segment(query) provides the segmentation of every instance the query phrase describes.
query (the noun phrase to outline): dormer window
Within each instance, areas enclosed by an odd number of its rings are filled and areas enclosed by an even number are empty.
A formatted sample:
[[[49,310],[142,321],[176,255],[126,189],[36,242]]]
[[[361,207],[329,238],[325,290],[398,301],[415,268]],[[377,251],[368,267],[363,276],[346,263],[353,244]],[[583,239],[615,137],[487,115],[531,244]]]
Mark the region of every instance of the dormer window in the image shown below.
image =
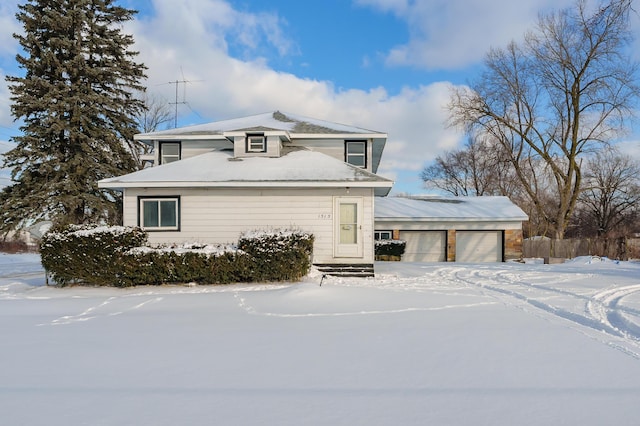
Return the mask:
[[[266,152],[266,137],[262,134],[247,134],[246,139],[246,152]]]
[[[358,167],[365,168],[367,167],[366,148],[366,141],[345,141],[345,161],[350,164]]]

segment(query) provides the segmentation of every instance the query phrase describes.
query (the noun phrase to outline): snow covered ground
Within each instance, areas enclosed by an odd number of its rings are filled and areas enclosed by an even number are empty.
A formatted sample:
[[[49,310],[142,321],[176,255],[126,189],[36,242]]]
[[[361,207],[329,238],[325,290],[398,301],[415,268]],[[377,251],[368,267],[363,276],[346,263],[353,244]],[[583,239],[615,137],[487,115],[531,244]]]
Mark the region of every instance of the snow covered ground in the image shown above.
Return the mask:
[[[129,288],[47,288],[36,255],[0,255],[0,417],[5,425],[509,425],[638,425],[640,402],[640,263],[581,258],[563,265],[519,264],[439,264],[378,263],[376,279],[324,279],[312,274],[303,283],[282,285],[174,286]]]

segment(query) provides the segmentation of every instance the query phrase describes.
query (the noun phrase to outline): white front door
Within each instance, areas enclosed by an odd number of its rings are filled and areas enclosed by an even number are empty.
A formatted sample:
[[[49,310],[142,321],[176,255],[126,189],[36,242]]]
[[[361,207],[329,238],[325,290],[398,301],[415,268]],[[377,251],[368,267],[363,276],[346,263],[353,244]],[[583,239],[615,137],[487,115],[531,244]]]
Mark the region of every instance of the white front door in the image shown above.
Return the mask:
[[[363,257],[363,240],[362,236],[363,200],[361,197],[334,197],[334,257]]]

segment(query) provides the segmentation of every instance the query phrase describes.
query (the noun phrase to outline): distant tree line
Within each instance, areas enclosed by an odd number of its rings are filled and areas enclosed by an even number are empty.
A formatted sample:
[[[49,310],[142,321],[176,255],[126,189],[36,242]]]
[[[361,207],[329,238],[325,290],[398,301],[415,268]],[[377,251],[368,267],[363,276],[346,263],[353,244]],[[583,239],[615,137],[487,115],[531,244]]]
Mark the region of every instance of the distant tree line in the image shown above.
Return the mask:
[[[599,3],[594,9],[591,2],[579,0],[574,7],[540,16],[536,28],[526,34],[522,43],[512,42],[504,49],[491,49],[486,56],[484,72],[468,86],[453,90],[449,107],[451,125],[463,128],[470,137],[464,148],[444,153],[422,171],[421,176],[427,186],[456,195],[507,195],[531,217],[525,233],[560,239],[573,236],[603,236],[640,230],[638,225],[640,193],[640,165],[630,157],[618,151],[613,144],[627,129],[639,96],[637,64],[631,60],[630,44],[632,39],[629,18],[632,8],[632,0],[612,0]]]

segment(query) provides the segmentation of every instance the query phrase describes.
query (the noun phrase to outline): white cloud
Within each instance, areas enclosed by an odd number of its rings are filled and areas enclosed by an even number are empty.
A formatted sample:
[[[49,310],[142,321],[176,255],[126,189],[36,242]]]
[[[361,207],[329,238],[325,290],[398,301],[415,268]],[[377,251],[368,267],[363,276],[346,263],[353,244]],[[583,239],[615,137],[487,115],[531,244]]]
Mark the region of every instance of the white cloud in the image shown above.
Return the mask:
[[[191,107],[207,120],[230,118],[273,110],[289,111],[312,117],[355,125],[389,133],[389,139],[380,169],[381,174],[394,177],[399,169],[408,170],[417,175],[425,162],[432,159],[444,149],[451,149],[460,143],[461,137],[457,132],[445,128],[446,113],[443,106],[448,102],[450,85],[443,83],[405,89],[392,96],[382,87],[365,90],[338,90],[331,82],[299,78],[292,74],[274,71],[263,59],[243,60],[230,57],[226,47],[235,35],[230,30],[234,17],[241,16],[227,6],[216,5],[226,17],[224,26],[210,22],[212,4],[218,2],[191,0],[186,3],[188,12],[176,12],[172,2],[165,0],[156,0],[157,15],[152,21],[136,23],[133,29],[141,59],[148,67],[150,90],[163,93],[166,98],[173,101],[175,85],[155,85],[183,78],[178,73],[182,67],[185,80],[194,81],[188,86],[186,99]],[[242,20],[252,22],[259,17],[244,13]]]
[[[2,64],[13,62],[19,45],[13,34],[21,32],[21,27],[15,18],[17,10],[17,5],[9,3],[5,4],[0,4],[0,138],[7,138],[5,135],[5,128],[9,128],[13,125],[13,121],[10,111],[10,104],[8,87],[5,78],[8,73],[12,75],[15,73],[6,69]]]
[[[0,4],[0,56],[9,55],[14,56],[17,49],[18,43],[12,34],[21,32],[21,27],[15,18],[15,15],[18,9],[16,5],[11,2],[7,2],[7,4]]]
[[[407,23],[409,30],[409,40],[405,43],[394,47],[387,54],[386,61],[389,66],[412,66],[429,69],[461,68],[480,61],[491,46],[500,47],[511,41],[520,39],[526,30],[532,28],[539,12],[551,8],[567,7],[576,4],[573,0],[414,0],[356,0],[357,4],[372,7],[386,13],[392,13]]]
[[[0,71],[0,130],[4,130],[1,128],[8,128],[13,125],[13,119],[11,115],[10,106],[10,94],[7,85],[5,81],[5,76],[1,69]],[[0,138],[2,138],[4,134],[4,131],[0,131]]]
[[[163,96],[170,102],[174,101],[175,87],[167,82],[185,79],[192,82],[187,86],[186,99],[190,107],[202,116],[202,121],[237,117],[273,110],[281,110],[362,127],[389,133],[389,138],[379,172],[393,179],[405,173],[417,176],[425,161],[433,159],[435,155],[460,143],[461,136],[443,126],[446,114],[443,108],[449,97],[449,84],[441,83],[413,88],[408,87],[396,94],[391,95],[382,87],[363,90],[336,88],[332,82],[301,78],[292,74],[274,71],[260,53],[267,49],[276,54],[295,53],[295,44],[287,39],[286,35],[275,30],[281,21],[278,16],[263,13],[257,14],[235,10],[229,3],[219,0],[186,0],[177,8],[173,0],[153,0],[155,11],[153,16],[127,23],[126,29],[133,33],[136,43],[135,49],[141,51],[138,60],[148,65],[148,86],[150,92]],[[8,95],[0,86],[0,120],[8,109]],[[244,48],[246,56],[232,57],[230,49]],[[179,91],[182,101],[182,86]]]

